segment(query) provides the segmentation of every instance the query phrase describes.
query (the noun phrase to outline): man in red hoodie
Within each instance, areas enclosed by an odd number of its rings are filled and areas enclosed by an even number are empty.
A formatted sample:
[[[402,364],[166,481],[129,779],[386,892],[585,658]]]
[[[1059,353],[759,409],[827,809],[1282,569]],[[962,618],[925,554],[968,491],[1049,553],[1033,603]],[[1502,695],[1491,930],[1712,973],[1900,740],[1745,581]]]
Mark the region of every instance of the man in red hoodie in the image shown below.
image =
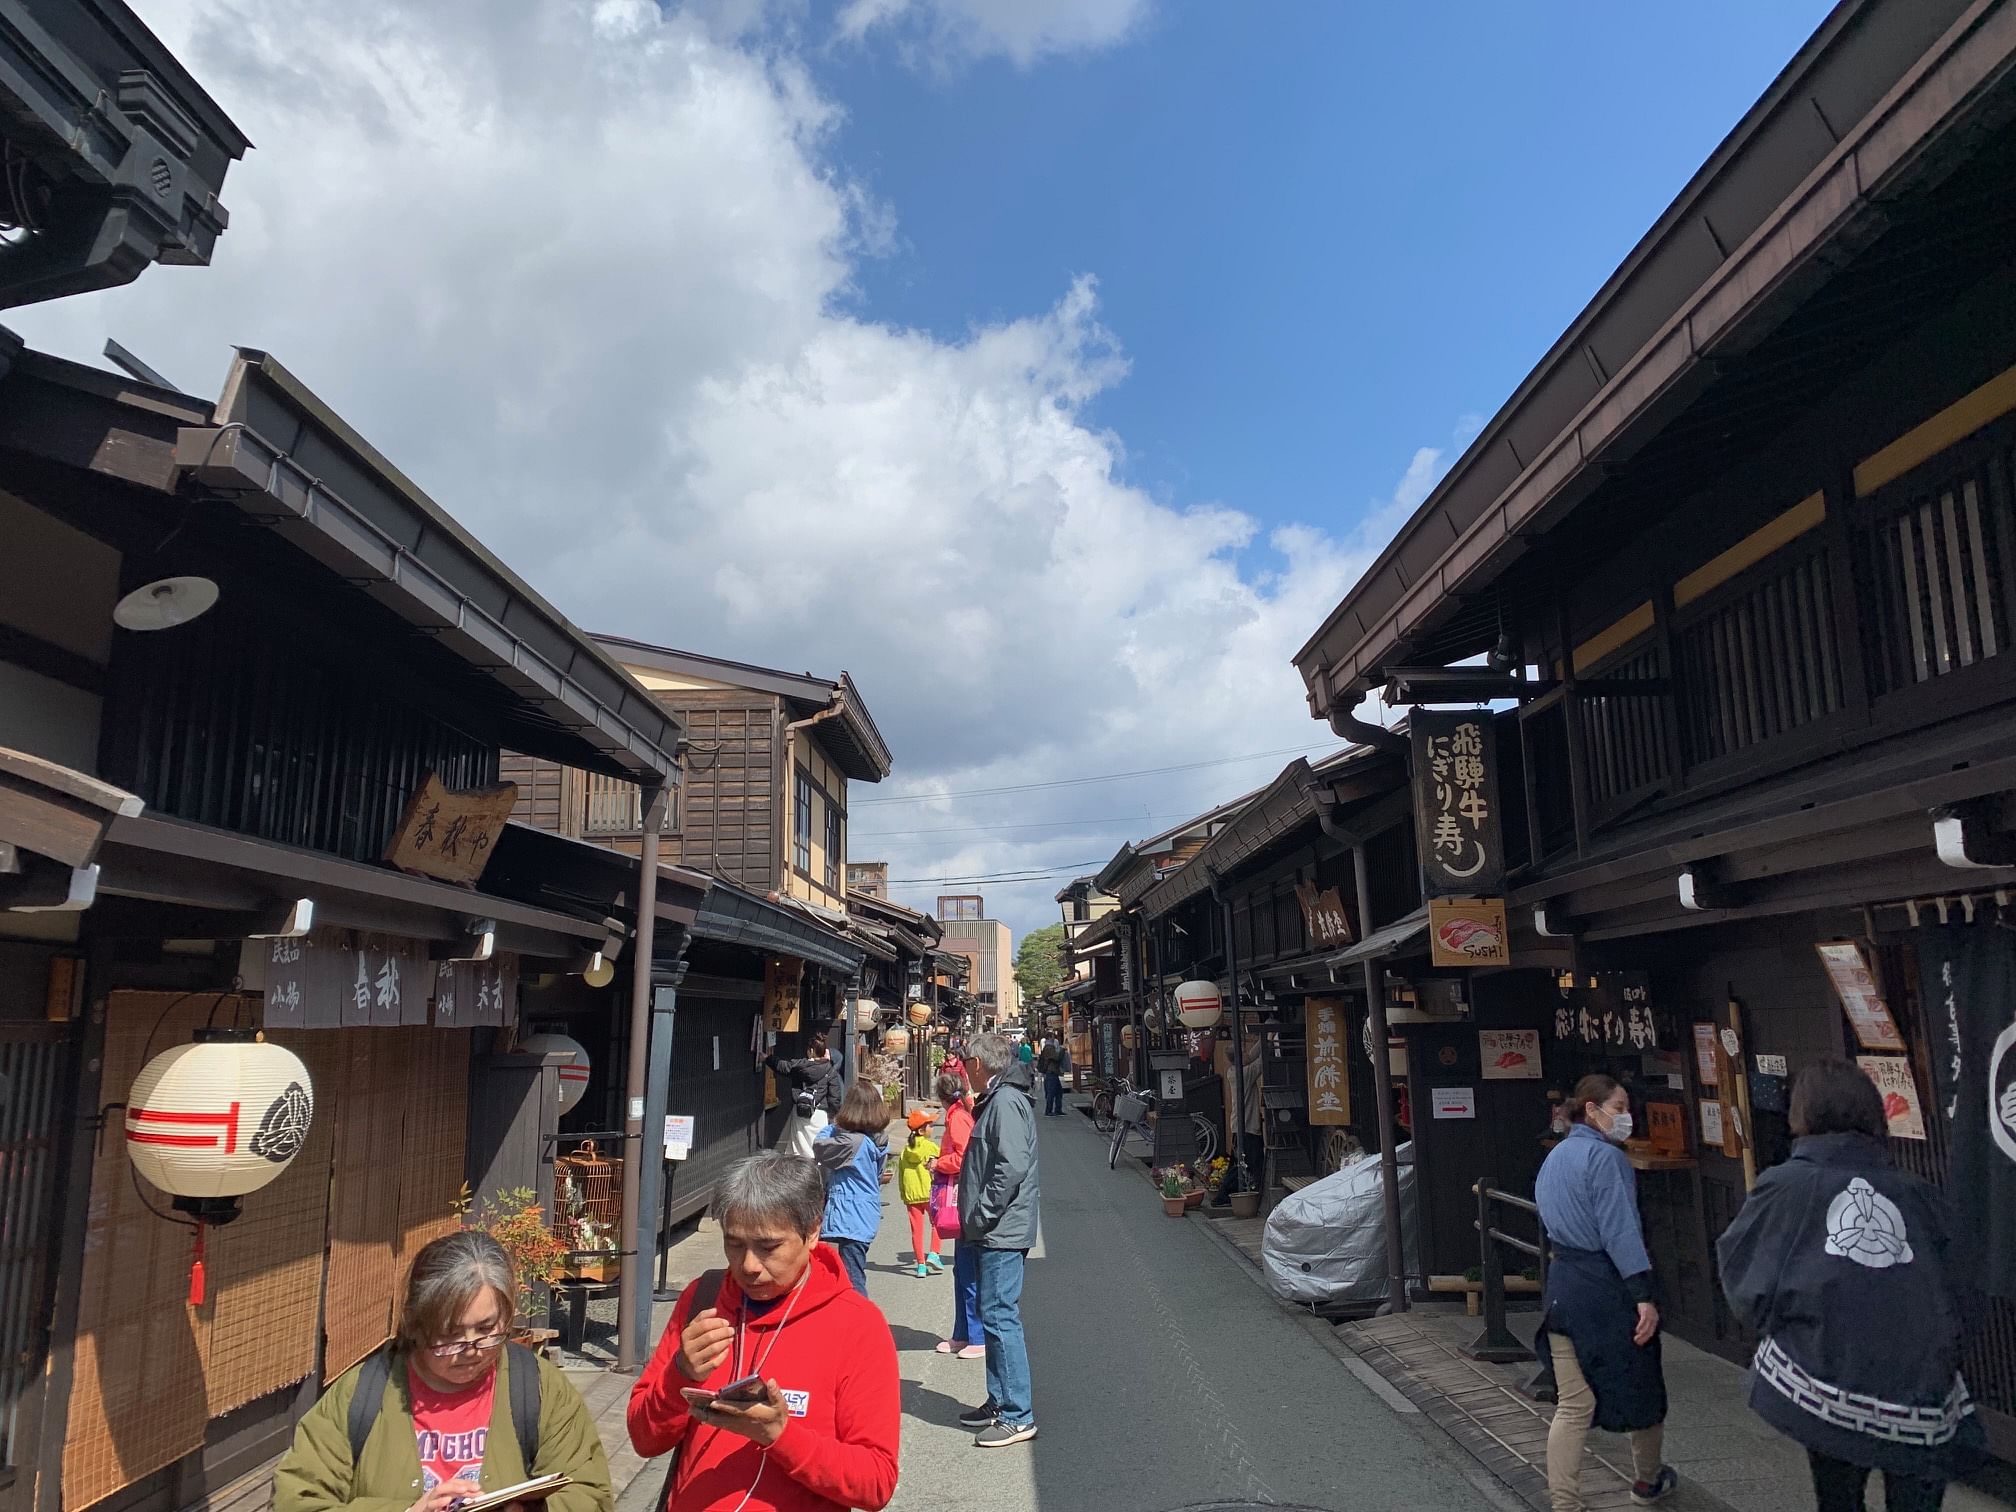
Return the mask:
[[[900,1384],[894,1339],[879,1309],[853,1289],[837,1252],[818,1243],[825,1204],[824,1179],[811,1159],[769,1150],[741,1162],[725,1178],[714,1206],[729,1265],[686,1288],[650,1362],[632,1391],[626,1419],[633,1447],[646,1458],[679,1452],[664,1505],[671,1512],[879,1512],[894,1495],[898,1472]],[[746,1406],[708,1400],[720,1387],[752,1376],[761,1377],[763,1396]],[[719,1278],[711,1307],[698,1305]]]

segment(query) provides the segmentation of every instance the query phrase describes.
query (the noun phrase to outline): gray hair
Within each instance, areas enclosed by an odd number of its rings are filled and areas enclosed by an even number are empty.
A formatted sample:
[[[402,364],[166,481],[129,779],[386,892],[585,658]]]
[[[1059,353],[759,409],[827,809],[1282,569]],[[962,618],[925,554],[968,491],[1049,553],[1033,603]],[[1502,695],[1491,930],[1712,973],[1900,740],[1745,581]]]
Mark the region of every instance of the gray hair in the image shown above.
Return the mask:
[[[465,1230],[436,1239],[423,1247],[412,1263],[398,1326],[398,1338],[409,1350],[429,1346],[455,1333],[461,1314],[488,1289],[497,1292],[504,1310],[503,1326],[508,1330],[516,1316],[518,1283],[511,1257],[498,1240],[482,1230]]]
[[[825,1180],[812,1158],[767,1149],[736,1163],[721,1181],[712,1206],[712,1217],[724,1227],[737,1218],[760,1225],[782,1221],[803,1237],[814,1232],[823,1220],[826,1203]]]
[[[1016,1055],[1007,1040],[998,1034],[986,1033],[978,1036],[968,1045],[967,1058],[978,1063],[987,1078],[998,1077]]]
[[[934,1085],[934,1091],[941,1102],[949,1105],[962,1099],[968,1090],[965,1081],[949,1072],[944,1072],[938,1076]]]

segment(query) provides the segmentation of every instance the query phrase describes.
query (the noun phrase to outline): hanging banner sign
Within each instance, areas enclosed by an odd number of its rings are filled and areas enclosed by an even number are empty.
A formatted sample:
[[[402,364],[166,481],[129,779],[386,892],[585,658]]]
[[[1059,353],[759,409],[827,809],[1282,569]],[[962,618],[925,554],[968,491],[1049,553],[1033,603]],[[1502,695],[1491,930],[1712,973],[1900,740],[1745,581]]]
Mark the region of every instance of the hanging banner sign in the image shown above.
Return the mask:
[[[1491,715],[1482,712],[1438,713],[1415,707],[1408,713],[1412,746],[1413,795],[1425,896],[1486,896],[1501,893],[1506,870],[1499,814],[1498,766]]]
[[[1510,966],[1509,928],[1503,898],[1468,898],[1440,897],[1429,901],[1429,927],[1432,964],[1438,967],[1461,966]]]
[[[1590,983],[1562,989],[1554,1024],[1556,1039],[1586,1047],[1628,1053],[1648,1053],[1660,1050],[1647,979],[1643,972],[1600,973],[1586,980]]]
[[[1888,1131],[1891,1137],[1924,1141],[1927,1137],[1921,1097],[1908,1058],[1901,1056],[1859,1056],[1856,1062],[1882,1094]]]
[[[1346,1047],[1346,1023],[1344,999],[1312,996],[1304,1003],[1306,1059],[1308,1079],[1308,1121],[1313,1125],[1347,1125],[1351,1122]]]
[[[1351,944],[1355,937],[1338,889],[1333,887],[1318,891],[1311,882],[1297,883],[1295,891],[1301,910],[1306,932],[1311,943],[1321,949]]]
[[[513,782],[459,792],[450,790],[430,771],[410,800],[385,854],[385,861],[399,869],[458,884],[472,884],[481,877],[498,838],[514,810],[519,790]]]
[[[1903,1052],[1907,1048],[1888,1007],[1883,1001],[1860,944],[1853,940],[1817,943],[1816,948],[1863,1050]]]

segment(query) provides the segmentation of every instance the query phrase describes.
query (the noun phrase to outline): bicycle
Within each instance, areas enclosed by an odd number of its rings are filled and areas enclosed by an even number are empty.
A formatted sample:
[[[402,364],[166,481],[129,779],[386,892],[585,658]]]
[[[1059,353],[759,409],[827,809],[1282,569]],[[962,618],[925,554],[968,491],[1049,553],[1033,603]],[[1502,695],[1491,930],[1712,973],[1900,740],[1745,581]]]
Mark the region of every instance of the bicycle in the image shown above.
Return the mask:
[[[1119,1097],[1132,1094],[1132,1083],[1123,1075],[1103,1079],[1095,1084],[1091,1102],[1091,1114],[1095,1129],[1102,1134],[1110,1134],[1114,1128],[1116,1102]]]
[[[1112,1101],[1112,1139],[1109,1148],[1109,1169],[1115,1169],[1129,1132],[1137,1130],[1152,1146],[1154,1125],[1158,1112],[1159,1100],[1155,1093],[1127,1088]],[[1195,1151],[1192,1160],[1199,1169],[1209,1165],[1218,1151],[1218,1135],[1215,1123],[1205,1114],[1194,1112],[1187,1115],[1192,1126]]]

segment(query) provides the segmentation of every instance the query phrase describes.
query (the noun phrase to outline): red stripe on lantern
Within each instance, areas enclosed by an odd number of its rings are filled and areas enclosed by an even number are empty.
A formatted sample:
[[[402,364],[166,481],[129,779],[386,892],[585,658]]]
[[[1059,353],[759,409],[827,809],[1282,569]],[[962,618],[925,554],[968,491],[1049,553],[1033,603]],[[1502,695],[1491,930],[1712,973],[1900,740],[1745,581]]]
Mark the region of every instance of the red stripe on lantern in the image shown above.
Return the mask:
[[[200,1135],[181,1135],[158,1133],[128,1128],[127,1139],[131,1143],[188,1148],[217,1148],[222,1140],[217,1134]]]
[[[153,1135],[133,1128],[136,1122],[159,1123],[174,1125],[211,1125],[221,1128],[223,1147],[226,1153],[235,1153],[242,1105],[233,1101],[226,1113],[212,1113],[130,1108],[127,1115],[129,1140],[144,1143],[184,1145],[190,1147],[214,1147],[218,1142],[218,1135],[200,1138]]]

